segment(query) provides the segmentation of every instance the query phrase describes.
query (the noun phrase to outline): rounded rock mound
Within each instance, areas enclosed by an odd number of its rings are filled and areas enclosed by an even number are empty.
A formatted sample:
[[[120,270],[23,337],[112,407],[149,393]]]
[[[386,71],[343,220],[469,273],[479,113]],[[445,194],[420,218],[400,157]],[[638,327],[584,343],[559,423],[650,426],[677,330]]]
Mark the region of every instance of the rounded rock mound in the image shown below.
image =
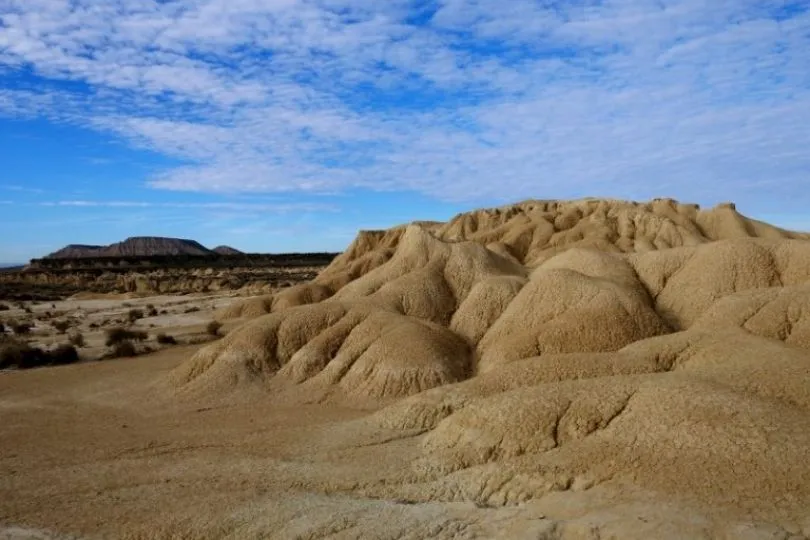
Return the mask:
[[[412,501],[470,501],[494,506],[550,497],[555,492],[587,492],[596,487],[638,493],[665,504],[675,500],[740,516],[757,516],[794,532],[810,520],[810,246],[810,237],[745,218],[729,203],[707,210],[665,199],[639,203],[587,199],[573,202],[537,201],[463,214],[446,223],[414,224],[380,232],[362,232],[349,249],[311,283],[235,307],[232,315],[253,318],[218,342],[204,348],[171,374],[179,391],[212,394],[256,389],[319,401],[331,399],[387,406],[353,424],[351,433],[407,443],[410,459],[399,477],[363,487],[364,495]]]

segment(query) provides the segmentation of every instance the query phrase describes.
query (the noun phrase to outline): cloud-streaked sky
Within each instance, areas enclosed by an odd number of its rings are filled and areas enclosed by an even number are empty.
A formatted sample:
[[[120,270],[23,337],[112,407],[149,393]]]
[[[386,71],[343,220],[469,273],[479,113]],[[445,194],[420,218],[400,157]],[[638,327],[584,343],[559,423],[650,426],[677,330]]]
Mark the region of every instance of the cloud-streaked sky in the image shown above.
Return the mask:
[[[343,248],[359,228],[383,227],[412,219],[446,219],[461,210],[530,198],[606,196],[641,200],[663,195],[708,205],[733,199],[744,213],[798,228],[810,226],[810,0],[507,0],[175,0],[0,0],[0,231],[0,263],[41,255],[66,243],[106,243],[144,234],[191,237],[212,246],[224,242],[253,252]]]

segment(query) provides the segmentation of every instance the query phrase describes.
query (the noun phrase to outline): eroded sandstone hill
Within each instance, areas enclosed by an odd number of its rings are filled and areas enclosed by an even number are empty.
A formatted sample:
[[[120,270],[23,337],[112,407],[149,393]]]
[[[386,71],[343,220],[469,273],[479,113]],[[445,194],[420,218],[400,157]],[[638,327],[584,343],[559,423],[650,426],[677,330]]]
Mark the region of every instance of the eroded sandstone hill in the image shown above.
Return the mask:
[[[780,239],[809,239],[810,234],[787,231],[746,217],[737,212],[734,204],[728,202],[704,211],[696,204],[684,204],[671,199],[657,199],[647,203],[594,199],[575,201],[530,201],[498,208],[479,210],[460,214],[448,222],[417,222],[382,231],[361,231],[351,245],[320,274],[313,285],[287,292],[281,298],[267,297],[237,306],[222,314],[223,318],[249,317],[297,304],[320,300],[334,293],[348,283],[389,261],[394,254],[409,225],[418,227],[443,243],[470,241],[483,246],[489,251],[531,269],[557,254],[572,248],[583,248],[618,254],[643,253],[678,247],[696,246],[717,241],[745,238]]]
[[[587,200],[568,202],[535,201],[459,215],[448,223],[419,223],[378,232],[361,233],[352,245],[312,282],[237,306],[221,316],[252,318],[222,340],[202,350],[171,375],[179,392],[209,395],[268,389],[314,400],[391,401],[365,425],[407,435],[422,434],[421,451],[400,481],[368,489],[369,494],[413,500],[475,501],[495,505],[520,502],[560,490],[586,489],[602,483],[625,484],[671,500],[686,500],[798,527],[810,518],[810,237],[745,218],[730,203],[707,210],[666,199],[643,203]]]

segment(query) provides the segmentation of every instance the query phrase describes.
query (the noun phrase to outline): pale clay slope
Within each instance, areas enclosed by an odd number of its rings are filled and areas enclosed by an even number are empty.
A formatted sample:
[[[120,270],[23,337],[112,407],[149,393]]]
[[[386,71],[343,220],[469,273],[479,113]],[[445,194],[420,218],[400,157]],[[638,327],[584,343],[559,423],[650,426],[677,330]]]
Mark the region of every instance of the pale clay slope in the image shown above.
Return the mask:
[[[668,504],[695,505],[709,514],[742,516],[810,534],[810,237],[747,219],[728,204],[707,211],[665,199],[644,204],[589,200],[570,202],[534,202],[460,215],[447,224],[425,223],[364,234],[313,282],[230,310],[223,316],[255,317],[172,372],[172,380],[181,394],[230,394],[265,388],[312,400],[385,400],[392,403],[362,423],[366,429],[421,436],[421,450],[397,481],[366,490],[369,496],[424,502],[474,502],[497,506],[538,499],[556,492],[593,491],[594,487],[648,492]]]

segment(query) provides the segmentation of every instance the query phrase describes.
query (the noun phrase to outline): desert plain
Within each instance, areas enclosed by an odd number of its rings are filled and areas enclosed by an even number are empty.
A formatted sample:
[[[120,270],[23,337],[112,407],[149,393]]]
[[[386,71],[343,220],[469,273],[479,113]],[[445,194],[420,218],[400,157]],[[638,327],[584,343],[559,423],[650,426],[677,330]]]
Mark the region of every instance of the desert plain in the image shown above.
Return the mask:
[[[31,317],[57,311],[85,335],[84,362],[0,373],[0,538],[281,538],[484,538],[569,539],[646,538],[799,539],[810,537],[810,235],[781,229],[746,217],[730,203],[705,209],[669,199],[639,202],[587,199],[575,201],[533,201],[461,214],[447,222],[416,222],[384,231],[366,231],[310,281],[241,295],[229,290],[178,295],[81,293],[65,300],[13,307],[0,318]],[[104,359],[105,321],[145,331],[150,337],[137,357]],[[64,339],[41,320],[26,339],[44,348]],[[176,335],[177,345],[152,344],[158,332]],[[215,335],[205,329],[214,319],[223,325]],[[148,312],[128,321],[132,309]]]

